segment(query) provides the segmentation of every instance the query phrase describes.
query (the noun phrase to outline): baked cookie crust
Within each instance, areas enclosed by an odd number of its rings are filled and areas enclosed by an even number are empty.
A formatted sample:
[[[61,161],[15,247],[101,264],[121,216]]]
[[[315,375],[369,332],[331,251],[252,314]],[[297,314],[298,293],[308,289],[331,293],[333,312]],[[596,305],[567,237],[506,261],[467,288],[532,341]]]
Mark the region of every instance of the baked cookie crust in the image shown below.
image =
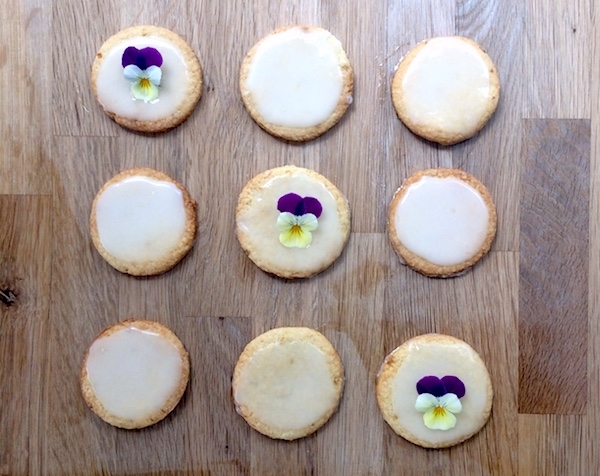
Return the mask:
[[[342,363],[339,356],[327,338],[315,330],[299,327],[283,327],[270,330],[258,336],[245,347],[239,358],[234,371],[232,383],[233,394],[236,410],[256,431],[275,439],[293,440],[310,435],[326,423],[337,409],[342,395],[344,379]]]
[[[239,196],[236,211],[236,229],[238,241],[252,262],[264,271],[286,279],[305,278],[320,273],[331,265],[342,253],[350,234],[350,209],[346,199],[336,186],[323,176],[312,170],[289,165],[268,170],[255,176],[244,187]],[[323,204],[323,225],[313,233],[314,239],[307,249],[285,248],[278,240],[279,232],[276,227],[278,214],[277,201],[285,192],[301,193],[315,195]]]
[[[107,115],[122,127],[135,131],[150,134],[166,132],[176,127],[188,119],[196,107],[202,95],[203,77],[202,69],[198,58],[187,42],[175,33],[165,28],[149,25],[141,25],[125,29],[108,38],[97,53],[92,66],[91,75],[91,86],[95,96]],[[110,51],[129,40],[139,37],[146,37],[157,36],[169,42],[178,49],[187,69],[186,89],[182,101],[178,104],[173,113],[155,120],[141,120],[122,116],[105,107],[100,100],[98,88],[98,79],[103,61]]]
[[[452,336],[437,334],[426,334],[410,338],[386,357],[377,376],[376,389],[377,402],[383,417],[396,434],[417,445],[427,448],[444,448],[456,445],[470,438],[482,429],[488,420],[491,412],[493,395],[491,380],[485,364],[477,352],[465,342]],[[464,381],[466,392],[462,398],[463,404],[462,411],[456,414],[457,422],[456,427],[446,430],[435,430],[427,428],[422,419],[422,414],[415,409],[415,404],[418,394],[415,387],[419,378],[436,373],[442,373],[438,377],[449,374],[457,376]]]
[[[179,338],[167,327],[157,322],[137,319],[128,319],[105,329],[96,338],[94,342],[102,338],[111,336],[124,330],[132,328],[157,335],[166,342],[174,347],[180,355],[180,374],[179,382],[175,389],[164,401],[158,411],[150,412],[139,418],[125,418],[109,412],[98,397],[90,379],[87,368],[87,363],[90,356],[91,345],[85,357],[80,376],[80,386],[85,402],[96,415],[106,422],[114,426],[125,429],[137,429],[146,427],[154,424],[165,418],[178,404],[186,389],[189,379],[190,368],[189,355]]]
[[[470,173],[455,169],[438,168],[419,171],[410,176],[395,193],[390,205],[388,213],[388,234],[393,247],[404,264],[416,271],[427,276],[443,278],[456,276],[464,272],[476,264],[489,250],[495,237],[497,228],[497,212],[492,198],[486,187]],[[469,258],[457,264],[447,265],[441,265],[431,262],[407,248],[398,235],[398,223],[396,223],[396,212],[398,206],[411,186],[419,182],[424,177],[447,178],[455,178],[465,183],[478,192],[488,211],[488,222],[484,240],[478,250]]]
[[[480,45],[471,39],[459,36],[430,38],[418,44],[402,58],[393,77],[391,88],[392,101],[399,119],[415,134],[427,140],[448,146],[464,141],[472,137],[483,128],[497,108],[500,92],[500,82],[497,70],[490,57]],[[462,53],[467,52],[471,59],[463,66],[458,64]],[[439,54],[426,57],[427,51],[435,48],[439,49]],[[488,74],[484,83],[481,78],[483,73]],[[450,55],[456,55],[457,61],[453,61]],[[488,91],[482,96],[481,90]]]
[[[243,103],[253,120],[264,130],[275,137],[294,142],[302,142],[311,140],[325,133],[340,121],[352,102],[352,97],[354,80],[352,67],[340,42],[329,32],[319,27],[302,25],[292,25],[277,29],[262,39],[254,45],[245,57],[241,66],[239,84]],[[281,124],[267,119],[261,113],[257,98],[248,82],[249,75],[257,56],[259,49],[274,38],[283,34],[296,31],[308,38],[312,35],[328,34],[327,41],[328,48],[335,53],[342,81],[342,86],[337,103],[327,118],[315,125],[300,127]],[[294,89],[293,80],[289,79],[285,83],[289,96],[294,94],[301,85],[296,84]],[[297,63],[290,61],[293,66],[297,68]],[[286,65],[280,65],[281,69],[285,69]]]
[[[89,223],[91,236],[94,246],[100,254],[109,264],[120,272],[136,276],[149,276],[163,273],[173,268],[192,248],[196,236],[197,226],[197,220],[196,203],[191,197],[184,186],[167,175],[163,173],[150,168],[134,168],[122,172],[116,175],[104,184],[97,194],[92,204]],[[169,252],[158,259],[139,261],[125,260],[117,258],[105,248],[100,238],[96,215],[96,209],[98,201],[103,192],[111,186],[128,178],[137,176],[145,177],[170,183],[174,185],[181,191],[185,216],[185,224],[183,233],[177,245]]]

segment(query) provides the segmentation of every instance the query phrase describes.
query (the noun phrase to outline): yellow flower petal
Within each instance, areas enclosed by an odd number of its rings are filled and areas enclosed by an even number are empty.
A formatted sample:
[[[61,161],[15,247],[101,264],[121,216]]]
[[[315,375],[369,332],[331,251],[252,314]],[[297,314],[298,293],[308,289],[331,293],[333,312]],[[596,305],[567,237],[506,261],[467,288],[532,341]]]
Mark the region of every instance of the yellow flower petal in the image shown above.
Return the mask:
[[[438,430],[447,430],[453,428],[456,424],[456,417],[450,412],[441,406],[436,406],[435,408],[431,409],[424,413],[423,418],[424,423],[429,429]]]
[[[280,232],[279,239],[282,244],[287,247],[291,247],[306,248],[312,243],[312,236],[311,231],[317,228],[308,215],[312,216],[316,222],[314,215],[309,214],[298,217],[288,212],[283,212],[278,216],[277,227]]]
[[[158,98],[159,91],[158,87],[151,82],[147,77],[142,77],[137,81],[132,84],[131,89],[134,98],[144,100],[145,102],[149,102],[153,101]]]

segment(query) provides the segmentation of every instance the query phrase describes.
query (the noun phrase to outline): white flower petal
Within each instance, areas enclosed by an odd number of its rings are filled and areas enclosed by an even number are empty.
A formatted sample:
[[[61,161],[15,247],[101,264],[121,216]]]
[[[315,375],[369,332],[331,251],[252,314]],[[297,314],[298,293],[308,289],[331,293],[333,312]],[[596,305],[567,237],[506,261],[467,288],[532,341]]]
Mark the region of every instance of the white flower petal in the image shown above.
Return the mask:
[[[139,80],[139,79],[143,77],[143,73],[141,69],[137,66],[133,64],[129,65],[124,68],[124,78],[131,82],[135,82]]]
[[[309,231],[313,231],[317,229],[318,225],[318,221],[315,215],[311,213],[302,215],[298,219],[298,224],[305,230]]]
[[[415,405],[415,409],[420,412],[426,412],[435,408],[438,404],[438,398],[431,394],[423,393],[418,396]]]
[[[286,232],[290,230],[293,226],[297,224],[297,217],[289,212],[281,212],[278,217],[276,226],[278,230],[282,232]]]
[[[462,409],[462,405],[460,401],[456,395],[452,393],[448,393],[439,398],[439,405],[443,407],[450,412],[454,414],[460,413]]]
[[[162,75],[162,71],[160,67],[154,65],[149,67],[145,70],[145,75],[150,81],[150,82],[156,86],[159,86],[161,81]]]

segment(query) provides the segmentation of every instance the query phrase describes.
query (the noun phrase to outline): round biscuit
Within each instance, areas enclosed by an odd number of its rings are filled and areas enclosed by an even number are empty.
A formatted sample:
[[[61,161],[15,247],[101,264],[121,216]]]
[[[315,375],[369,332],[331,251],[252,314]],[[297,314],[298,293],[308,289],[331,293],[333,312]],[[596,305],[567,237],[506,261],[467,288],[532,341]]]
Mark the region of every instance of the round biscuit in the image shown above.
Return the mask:
[[[109,264],[120,272],[136,276],[149,276],[163,273],[173,268],[190,251],[196,237],[197,223],[196,202],[192,199],[185,187],[167,175],[163,173],[150,168],[135,168],[123,171],[113,177],[103,185],[96,195],[92,204],[89,223],[92,241],[96,249]],[[157,259],[146,261],[136,261],[119,259],[109,252],[104,246],[101,241],[96,218],[96,206],[100,196],[109,187],[127,178],[141,176],[173,184],[181,191],[185,216],[185,226],[178,244],[167,254]]]
[[[437,168],[419,171],[410,176],[395,193],[389,207],[388,216],[388,234],[394,249],[404,264],[416,271],[427,276],[442,278],[453,277],[461,274],[476,264],[489,250],[496,234],[497,226],[497,212],[492,198],[486,187],[470,173],[456,169]],[[457,264],[447,265],[436,264],[413,252],[401,241],[398,235],[398,225],[395,218],[397,208],[411,186],[419,182],[424,177],[455,178],[465,183],[477,191],[486,206],[489,216],[485,237],[478,250],[467,259]]]
[[[152,134],[169,131],[187,120],[194,110],[202,95],[203,75],[201,66],[198,57],[185,40],[175,33],[165,28],[149,25],[143,25],[127,28],[117,33],[106,40],[96,55],[91,69],[91,86],[95,96],[106,114],[122,127],[139,132]],[[120,115],[105,107],[100,100],[97,83],[102,63],[111,50],[120,46],[133,38],[146,36],[157,36],[171,43],[179,52],[187,69],[187,78],[185,95],[172,114],[152,120],[142,120]]]
[[[386,357],[378,373],[376,385],[376,395],[379,408],[384,419],[396,434],[417,445],[427,448],[444,448],[456,445],[470,438],[482,429],[488,420],[491,412],[493,393],[490,376],[484,362],[476,351],[464,341],[451,336],[439,334],[426,334],[411,338],[393,351]],[[419,393],[415,387],[419,379],[433,374],[439,378],[450,375],[460,378],[466,389],[465,395],[460,399],[462,406],[461,412],[456,414],[456,426],[448,430],[428,429],[423,420],[423,414],[414,408]]]
[[[326,423],[338,408],[342,393],[344,381],[343,368],[339,355],[326,337],[317,331],[302,327],[282,327],[265,332],[254,339],[245,347],[238,360],[233,373],[232,390],[236,410],[253,429],[274,439],[294,440],[310,435]]]
[[[500,92],[500,84],[498,72],[491,59],[481,46],[471,39],[459,36],[430,38],[418,44],[402,58],[393,77],[391,88],[392,101],[399,119],[415,134],[427,140],[448,146],[464,141],[472,137],[483,128],[497,108]],[[470,57],[464,68],[460,62],[463,57]],[[425,70],[422,74],[418,68]],[[468,55],[461,55],[466,51]]]
[[[326,269],[341,255],[350,234],[350,209],[346,199],[336,186],[323,176],[312,170],[289,165],[268,170],[255,176],[244,187],[239,196],[236,211],[236,229],[238,241],[252,262],[264,271],[286,279],[305,278],[319,273]],[[276,227],[278,215],[277,200],[286,192],[299,192],[300,188],[311,191],[323,204],[323,220],[328,219],[332,224],[330,228],[318,228],[313,234],[313,241],[307,249],[287,248],[279,242],[279,232]],[[280,190],[282,194],[276,193],[275,189]]]
[[[179,354],[181,359],[180,376],[178,383],[172,392],[162,402],[158,410],[148,412],[135,418],[128,418],[114,414],[107,410],[99,397],[92,383],[93,378],[88,372],[87,365],[93,343],[89,347],[85,357],[80,375],[80,386],[83,397],[90,409],[104,421],[116,427],[127,429],[138,429],[152,425],[162,420],[176,407],[184,393],[188,383],[190,371],[189,355],[179,338],[167,327],[157,322],[137,319],[128,319],[105,329],[95,338],[94,342],[127,329],[134,329],[160,337],[166,343],[173,346]],[[118,382],[116,376],[113,383],[120,391],[125,400],[128,396],[128,383]],[[153,369],[145,369],[149,372]]]
[[[248,112],[254,121],[264,130],[274,136],[288,141],[299,142],[311,140],[323,134],[337,124],[352,103],[353,83],[353,69],[340,42],[329,32],[320,27],[300,25],[293,25],[280,28],[272,32],[254,45],[245,57],[241,66],[239,83],[242,100]],[[336,56],[342,80],[341,91],[335,107],[327,118],[319,123],[314,125],[299,127],[282,124],[266,119],[260,111],[258,105],[259,99],[248,83],[249,73],[256,59],[256,53],[265,43],[278,36],[291,31],[298,31],[302,35],[311,35],[324,33],[328,35],[328,48],[332,50]],[[278,83],[278,87],[286,90],[288,96],[298,95],[300,90],[307,91],[298,82],[294,82],[290,71],[298,66],[293,60],[293,53],[280,63],[280,74],[286,78]],[[282,72],[287,73],[286,77]]]

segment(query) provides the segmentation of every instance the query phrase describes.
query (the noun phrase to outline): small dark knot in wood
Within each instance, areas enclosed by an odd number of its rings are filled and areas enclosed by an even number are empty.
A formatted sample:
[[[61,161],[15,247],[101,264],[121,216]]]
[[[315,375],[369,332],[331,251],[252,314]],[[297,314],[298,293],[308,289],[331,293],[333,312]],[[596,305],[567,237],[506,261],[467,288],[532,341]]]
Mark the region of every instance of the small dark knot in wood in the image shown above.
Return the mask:
[[[0,301],[7,307],[11,307],[15,302],[16,304],[17,296],[11,289],[0,289]]]

